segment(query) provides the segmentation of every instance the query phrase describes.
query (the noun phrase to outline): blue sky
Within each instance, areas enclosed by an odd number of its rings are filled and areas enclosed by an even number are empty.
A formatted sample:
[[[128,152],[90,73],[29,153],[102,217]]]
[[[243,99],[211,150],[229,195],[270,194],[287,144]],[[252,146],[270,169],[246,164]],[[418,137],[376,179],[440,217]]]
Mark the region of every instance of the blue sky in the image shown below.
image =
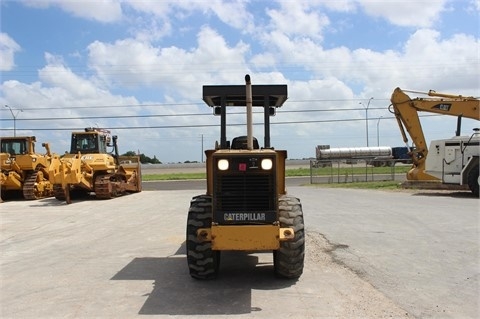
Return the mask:
[[[50,142],[54,151],[62,153],[69,148],[71,130],[91,126],[109,127],[119,138],[120,152],[134,150],[167,162],[200,161],[202,138],[205,149],[211,148],[219,137],[219,120],[202,101],[202,85],[243,84],[244,75],[250,73],[253,84],[288,84],[289,99],[272,120],[272,145],[278,149],[288,149],[290,159],[312,157],[318,144],[329,144],[333,147],[366,146],[365,107],[371,97],[369,108],[369,145],[399,146],[403,144],[396,122],[388,111],[390,95],[396,87],[426,92],[431,89],[447,93],[480,96],[480,61],[479,24],[480,0],[451,1],[443,0],[407,1],[348,0],[270,1],[206,1],[74,0],[7,0],[1,2],[0,61],[1,81],[0,102],[15,109],[17,135],[36,135],[39,142]],[[449,138],[455,133],[456,118],[434,116],[422,118],[426,139]],[[0,109],[0,135],[13,135],[13,119],[8,107]],[[233,126],[226,131],[229,139],[247,132],[243,126]],[[468,135],[478,122],[465,120],[462,131]],[[230,115],[229,124],[245,123],[244,115]],[[263,142],[263,127],[255,124],[254,134]],[[261,123],[261,117],[255,114],[254,123]]]

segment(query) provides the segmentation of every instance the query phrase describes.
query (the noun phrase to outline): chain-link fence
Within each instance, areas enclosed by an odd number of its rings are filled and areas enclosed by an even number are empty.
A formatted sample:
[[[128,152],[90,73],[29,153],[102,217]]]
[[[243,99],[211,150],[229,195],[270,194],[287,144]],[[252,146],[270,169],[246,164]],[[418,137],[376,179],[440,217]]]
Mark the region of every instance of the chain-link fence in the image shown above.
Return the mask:
[[[341,183],[364,182],[391,181],[399,180],[400,182],[406,180],[406,173],[411,166],[402,161],[390,159],[361,159],[316,160],[310,160],[310,179],[312,184],[327,183]]]

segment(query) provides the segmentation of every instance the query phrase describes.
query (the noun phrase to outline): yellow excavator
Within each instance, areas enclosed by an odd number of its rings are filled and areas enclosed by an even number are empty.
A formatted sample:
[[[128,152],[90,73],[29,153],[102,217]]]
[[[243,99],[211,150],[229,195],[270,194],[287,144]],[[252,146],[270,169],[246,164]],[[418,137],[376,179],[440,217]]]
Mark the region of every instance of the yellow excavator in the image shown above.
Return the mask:
[[[395,115],[404,141],[408,145],[407,131],[410,136],[414,145],[411,152],[413,166],[407,174],[407,180],[430,181],[440,181],[446,184],[468,185],[472,192],[478,196],[479,182],[479,147],[480,135],[477,128],[471,136],[460,136],[461,117],[480,120],[480,100],[476,98],[435,92],[431,90],[427,93],[412,91],[408,91],[396,88],[392,94],[389,110]],[[419,116],[419,112],[426,112],[454,116],[458,117],[457,132],[456,136],[449,139],[433,140],[428,149]],[[410,98],[405,92],[427,94],[427,98]]]

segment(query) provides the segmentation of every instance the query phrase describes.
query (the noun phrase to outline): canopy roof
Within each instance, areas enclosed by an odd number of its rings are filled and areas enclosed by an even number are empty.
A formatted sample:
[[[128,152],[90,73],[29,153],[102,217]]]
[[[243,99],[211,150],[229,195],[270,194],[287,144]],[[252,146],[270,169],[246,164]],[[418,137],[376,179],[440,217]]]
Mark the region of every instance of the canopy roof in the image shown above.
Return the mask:
[[[246,106],[246,85],[214,85],[210,86],[208,85],[203,87],[203,99],[207,105],[211,107],[218,106],[222,106],[222,97],[225,97],[225,106]],[[266,96],[269,102],[268,106],[280,108],[287,99],[287,85],[252,85],[252,106],[265,107],[264,101]]]

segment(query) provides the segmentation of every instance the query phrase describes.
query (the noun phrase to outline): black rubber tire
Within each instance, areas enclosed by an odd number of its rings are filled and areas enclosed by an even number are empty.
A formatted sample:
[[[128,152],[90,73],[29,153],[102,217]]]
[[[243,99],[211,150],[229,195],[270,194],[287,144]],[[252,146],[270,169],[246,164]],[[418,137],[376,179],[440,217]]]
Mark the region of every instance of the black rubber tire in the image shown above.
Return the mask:
[[[291,241],[284,241],[280,243],[280,248],[274,252],[274,266],[275,274],[280,277],[292,279],[300,277],[303,272],[304,265],[305,245],[304,223],[302,207],[299,199],[295,197],[287,195],[284,195],[279,198],[279,215],[280,227],[290,227],[294,229],[295,233],[295,238]]]
[[[468,185],[473,194],[477,197],[479,197],[480,196],[479,187],[479,167],[478,165],[475,167],[469,172],[468,177]]]
[[[64,190],[62,188],[60,184],[54,184],[53,186],[54,196],[57,200],[64,201],[66,199]]]
[[[212,200],[211,196],[204,195],[200,195],[192,198],[188,214],[186,234],[186,243],[188,268],[191,276],[196,279],[213,279],[217,277],[219,266],[220,252],[211,250],[211,241],[202,242],[197,239],[197,230],[200,228],[210,228],[212,220]]]
[[[85,198],[89,196],[90,192],[86,190],[79,188],[72,188],[71,186],[67,185],[68,188],[69,186],[70,195],[70,199],[76,199]],[[66,199],[65,192],[62,188],[60,184],[54,184],[53,187],[54,196],[57,200],[61,201],[65,201]]]

